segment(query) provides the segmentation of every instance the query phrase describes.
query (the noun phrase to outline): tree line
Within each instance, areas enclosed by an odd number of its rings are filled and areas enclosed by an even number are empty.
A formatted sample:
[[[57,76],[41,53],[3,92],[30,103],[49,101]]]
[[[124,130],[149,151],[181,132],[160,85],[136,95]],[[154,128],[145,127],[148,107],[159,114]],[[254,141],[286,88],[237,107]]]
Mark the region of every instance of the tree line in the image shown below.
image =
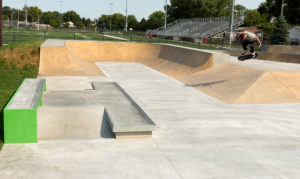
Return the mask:
[[[94,22],[100,20],[106,24],[106,29],[110,28],[110,24],[112,29],[125,29],[125,24],[126,18],[123,14],[119,13],[115,13],[111,15],[103,15],[97,19],[93,19],[81,17],[78,13],[74,11],[70,11],[62,13],[55,11],[49,11],[43,12],[38,6],[25,7],[21,10],[12,8],[6,5],[3,9],[3,20],[14,20],[25,21],[25,8],[27,8],[27,18],[28,22],[37,22],[43,24],[48,24],[52,26],[58,28],[61,24],[64,27],[69,27],[71,21],[77,28],[90,28],[92,29],[96,27]],[[144,30],[156,28],[163,26],[164,21],[165,13],[161,11],[156,11],[149,16],[147,20],[144,18],[139,21],[137,19],[134,15],[128,15],[128,27],[137,30]]]
[[[232,0],[170,0],[171,3],[167,6],[168,22],[174,21],[178,19],[189,18],[200,18],[211,17],[230,16],[231,12],[231,4]],[[68,27],[68,22],[72,22],[78,28],[95,28],[94,20],[82,17],[75,11],[69,11],[62,14],[57,11],[52,11],[42,12],[37,6],[29,7],[24,7],[22,10],[12,9],[6,5],[3,9],[3,19],[6,20],[11,20],[10,19],[24,21],[25,19],[25,8],[28,8],[28,22],[39,22],[44,24],[48,24],[54,27],[59,27],[61,23],[66,27]],[[244,6],[237,4],[234,12],[235,16],[245,15],[245,22],[244,26],[257,26],[264,29],[268,32],[273,30],[274,26],[274,21],[280,16],[282,0],[266,0],[265,2],[261,3],[257,9],[251,10]],[[128,27],[137,30],[145,30],[158,28],[164,26],[164,21],[165,13],[161,11],[155,11],[147,18],[143,18],[139,22],[134,15],[128,15]],[[284,11],[283,13],[289,25],[300,25],[300,0],[284,0]],[[122,13],[115,13],[111,15],[103,15],[95,20],[100,20],[105,23],[107,29],[111,28],[114,29],[124,29],[126,18]]]

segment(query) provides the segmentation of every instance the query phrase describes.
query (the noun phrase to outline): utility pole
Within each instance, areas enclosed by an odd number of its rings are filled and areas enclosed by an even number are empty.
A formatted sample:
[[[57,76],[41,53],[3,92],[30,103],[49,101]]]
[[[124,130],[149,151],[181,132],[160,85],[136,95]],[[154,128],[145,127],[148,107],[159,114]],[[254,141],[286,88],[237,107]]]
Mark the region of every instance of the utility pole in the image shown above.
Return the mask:
[[[19,17],[20,10],[18,8],[18,18],[17,27],[19,30],[19,19],[20,15]]]
[[[60,14],[61,12],[60,19],[60,28],[62,28],[62,23],[63,21],[62,17],[63,19],[62,9],[63,11],[63,2],[65,1],[61,0],[59,1],[60,3]]]
[[[37,22],[38,28],[37,26],[39,32],[40,29],[40,27],[39,20],[40,22],[39,12],[37,10]]]
[[[4,47],[3,46],[3,41],[2,26],[2,0],[0,0],[0,48]]]
[[[28,15],[27,8],[27,0],[25,0],[25,28],[27,28]]]
[[[125,30],[127,33],[128,27],[128,0],[126,0],[126,21]]]
[[[168,28],[167,27],[167,0],[165,0],[165,16],[164,29]]]
[[[113,3],[108,4],[110,5],[110,31],[112,31],[112,9]]]
[[[281,12],[281,16],[283,16],[284,3],[284,0],[282,0]]]
[[[13,27],[13,7],[11,10],[11,18],[10,25],[12,29]]]
[[[233,35],[233,30],[234,16],[234,12],[235,0],[232,0],[232,7],[231,11],[230,26],[230,32],[229,43],[230,47],[232,43],[232,39],[231,39]]]

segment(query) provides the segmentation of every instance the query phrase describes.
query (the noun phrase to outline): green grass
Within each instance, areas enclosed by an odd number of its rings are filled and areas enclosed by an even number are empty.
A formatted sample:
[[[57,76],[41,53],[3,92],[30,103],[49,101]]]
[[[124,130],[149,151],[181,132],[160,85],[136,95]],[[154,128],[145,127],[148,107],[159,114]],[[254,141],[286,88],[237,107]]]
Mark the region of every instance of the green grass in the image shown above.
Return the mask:
[[[10,29],[6,28],[4,31],[4,43],[9,44],[27,41],[31,39],[54,39],[77,40],[85,40],[108,41],[124,41],[108,37],[103,38],[103,34],[99,34],[98,32],[93,31],[75,30],[77,29],[71,30],[51,30],[45,31],[18,29]],[[131,36],[131,32],[123,33],[124,32],[117,33],[119,32],[105,32],[105,34],[113,36],[127,39],[131,41],[143,43],[163,43],[170,44],[199,49],[216,50],[226,50],[225,47],[228,49],[230,47],[235,49],[242,48],[234,44],[231,46],[228,45],[228,42],[222,46],[222,41],[218,40],[211,41],[207,44],[203,44],[187,42],[170,40],[154,38],[150,39],[146,37],[144,32],[134,32]]]
[[[168,40],[164,39],[160,39],[156,38],[150,39],[144,36],[128,35],[130,34],[120,36],[120,34],[116,33],[109,33],[111,34],[106,34],[112,36],[119,37],[134,41],[134,42],[149,43],[160,43],[171,44],[186,47],[194,48],[199,49],[216,50],[224,50],[221,45],[216,43],[212,44],[213,45],[207,44],[203,45],[203,44],[200,45],[196,43],[185,42],[179,41]]]
[[[18,67],[16,63],[24,58],[30,58],[33,56],[39,55],[39,46],[45,41],[40,39],[35,40],[25,41],[19,43],[7,45],[0,49],[0,53],[5,53],[8,51],[12,51],[18,49],[19,53],[21,54],[20,59],[7,59],[0,55],[0,151],[3,145],[3,110],[5,106],[18,88],[24,79],[25,78],[36,78],[38,71],[38,66],[30,64],[24,64],[23,67]],[[30,49],[31,53],[25,53]]]

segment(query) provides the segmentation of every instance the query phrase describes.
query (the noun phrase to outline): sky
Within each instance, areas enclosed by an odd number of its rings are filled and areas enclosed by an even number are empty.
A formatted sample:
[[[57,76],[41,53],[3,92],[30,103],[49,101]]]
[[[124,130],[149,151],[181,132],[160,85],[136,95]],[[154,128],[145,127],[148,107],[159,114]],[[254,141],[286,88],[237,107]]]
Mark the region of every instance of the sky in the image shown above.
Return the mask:
[[[26,0],[28,6],[37,6],[43,10],[41,11],[61,11],[61,4],[62,6],[62,12],[67,12],[65,11],[73,10],[80,14],[81,17],[91,18],[92,19],[100,17],[103,14],[110,14],[110,3],[113,3],[112,8],[112,13],[121,13],[125,15],[126,4],[126,0]],[[161,10],[162,12],[166,0],[128,0],[128,14],[134,14],[139,21],[143,18],[147,19],[150,14],[155,11]],[[260,3],[267,1],[265,0],[236,0],[236,4],[240,4],[244,6],[249,9],[256,9]],[[3,6],[9,6],[18,9],[24,8],[25,0],[3,0]],[[170,3],[170,0],[167,1]],[[59,1],[63,1],[62,3]]]

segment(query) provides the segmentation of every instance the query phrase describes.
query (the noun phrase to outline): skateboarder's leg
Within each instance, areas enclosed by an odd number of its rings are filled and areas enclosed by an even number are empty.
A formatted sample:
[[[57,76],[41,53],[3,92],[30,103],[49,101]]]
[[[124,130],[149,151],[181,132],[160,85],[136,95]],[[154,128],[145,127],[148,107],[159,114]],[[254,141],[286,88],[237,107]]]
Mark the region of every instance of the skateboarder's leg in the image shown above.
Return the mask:
[[[249,45],[249,41],[245,40],[243,43],[243,46],[244,52],[241,54],[244,55],[246,54],[248,50],[247,46]]]
[[[253,57],[255,57],[254,46],[255,46],[255,42],[256,41],[250,43],[250,51]]]

